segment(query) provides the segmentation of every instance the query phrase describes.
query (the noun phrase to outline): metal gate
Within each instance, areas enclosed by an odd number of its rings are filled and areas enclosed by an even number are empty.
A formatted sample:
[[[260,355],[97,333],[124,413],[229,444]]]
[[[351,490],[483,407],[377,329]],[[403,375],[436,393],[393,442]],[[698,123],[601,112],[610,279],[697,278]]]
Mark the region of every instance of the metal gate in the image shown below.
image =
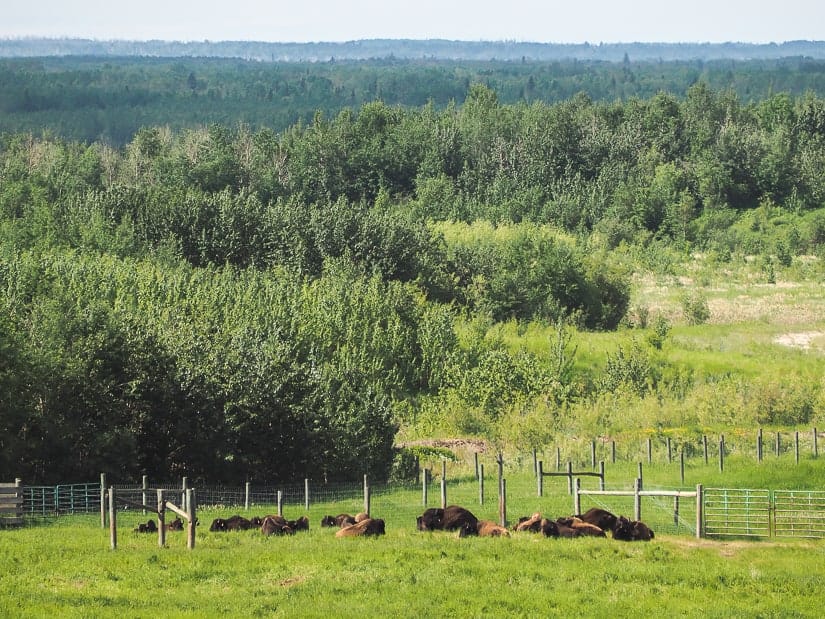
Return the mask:
[[[772,504],[769,490],[706,488],[704,492],[703,519],[703,536],[769,537],[771,533],[771,518]]]
[[[743,537],[780,537],[825,538],[825,492],[794,490],[778,490],[726,489],[710,488],[704,490],[703,511],[703,534],[708,537],[720,536]]]
[[[825,492],[805,491],[774,491],[774,534],[778,537],[795,537],[818,538],[825,537]]]

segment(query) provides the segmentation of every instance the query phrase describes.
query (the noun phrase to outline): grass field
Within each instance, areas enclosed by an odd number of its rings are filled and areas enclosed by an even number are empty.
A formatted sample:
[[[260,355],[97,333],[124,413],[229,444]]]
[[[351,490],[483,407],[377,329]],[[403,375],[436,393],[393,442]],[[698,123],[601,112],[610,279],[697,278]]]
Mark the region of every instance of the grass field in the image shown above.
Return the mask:
[[[23,529],[0,531],[0,617],[417,617],[428,616],[481,617],[625,617],[629,616],[742,617],[822,617],[821,585],[825,572],[825,540],[792,541],[697,540],[688,526],[674,529],[658,526],[670,518],[669,506],[646,501],[642,518],[658,529],[655,541],[624,543],[607,538],[549,539],[523,533],[509,538],[458,538],[452,533],[422,533],[415,530],[415,518],[422,510],[420,489],[411,488],[376,493],[371,512],[387,521],[387,535],[381,538],[336,539],[333,530],[318,527],[322,515],[359,510],[359,500],[301,506],[285,505],[285,516],[310,515],[311,531],[290,537],[263,537],[258,530],[214,534],[207,530],[212,518],[241,512],[248,516],[274,512],[274,505],[258,505],[249,511],[202,506],[195,550],[187,551],[184,533],[169,532],[165,549],[157,546],[157,536],[131,532],[137,523],[150,517],[133,510],[119,513],[118,549],[109,550],[109,534],[96,516],[71,516],[39,521]],[[758,464],[734,458],[724,475],[700,463],[690,469],[690,483],[722,484],[731,487],[822,487],[825,459],[808,459],[795,466],[786,459]],[[554,517],[571,513],[572,505],[561,478],[545,485],[545,497],[537,498],[534,476],[513,473],[508,481],[508,520],[539,510]],[[449,501],[465,505],[482,518],[496,519],[497,499],[492,481],[483,506],[479,504],[477,485],[471,477],[450,482]],[[673,466],[648,466],[649,485],[673,486]],[[626,462],[613,468],[614,484],[633,476],[635,467]],[[607,506],[627,514],[622,503]]]

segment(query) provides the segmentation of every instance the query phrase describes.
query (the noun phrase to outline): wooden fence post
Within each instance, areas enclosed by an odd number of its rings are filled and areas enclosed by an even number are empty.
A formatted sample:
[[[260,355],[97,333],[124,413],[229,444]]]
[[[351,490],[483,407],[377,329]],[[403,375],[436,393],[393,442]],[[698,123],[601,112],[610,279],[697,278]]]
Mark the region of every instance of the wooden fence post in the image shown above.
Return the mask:
[[[187,498],[187,494],[186,493],[189,488],[188,481],[188,477],[184,476],[182,479],[181,505],[185,512],[187,508],[186,502]]]
[[[537,467],[537,497],[543,497],[543,479],[544,475],[543,470],[543,462],[538,460]]]
[[[581,514],[580,493],[581,486],[581,482],[580,478],[576,478],[574,483],[573,502],[573,514],[576,515]]]
[[[310,499],[309,488],[309,479],[305,478],[304,482],[305,490],[305,510],[309,510]]]
[[[652,464],[652,439],[648,437],[647,440],[647,458],[648,464]]]
[[[368,485],[364,489],[364,511],[368,516],[371,512],[371,489]]]
[[[599,488],[601,491],[605,491],[605,465],[604,461],[599,461],[599,480],[600,478]]]
[[[818,458],[818,442],[817,429],[815,426],[813,429],[813,441],[812,445],[813,453],[814,458]]]
[[[704,460],[706,466],[709,462],[708,445],[707,435],[703,435],[703,444]]]
[[[756,445],[757,461],[761,463],[763,458],[763,432],[762,428],[759,428],[757,434],[757,443]]]
[[[616,464],[616,444],[615,440],[611,440],[611,460],[612,464]]]
[[[591,440],[590,450],[591,460],[591,468],[595,468],[596,466],[596,444],[595,440]]]
[[[248,511],[250,507],[251,484],[248,480],[245,484],[245,498],[244,500],[245,510]]]
[[[499,521],[500,526],[505,527],[507,526],[506,511],[506,479],[501,478],[499,489]]]
[[[420,465],[420,460],[419,456],[415,456],[416,481],[416,485],[420,483],[420,476],[421,472]]]
[[[795,463],[798,464],[799,462],[799,432],[795,431],[794,437],[795,447]]]
[[[106,526],[106,477],[105,473],[100,473],[100,510],[101,528],[105,528]]]
[[[561,460],[560,447],[556,447],[556,470],[557,472],[561,470]]]
[[[110,546],[113,551],[117,548],[117,536],[116,513],[116,502],[115,489],[113,486],[109,488],[109,503],[108,507],[109,511],[110,539]]]
[[[158,543],[161,548],[165,547],[166,539],[165,517],[166,509],[164,491],[163,489],[157,489],[157,503],[158,525]]]
[[[699,539],[703,537],[703,484],[697,484],[696,489],[696,538]]]
[[[536,448],[533,448],[532,451],[533,463],[533,467],[534,475],[538,475],[538,467],[537,452]]]
[[[573,490],[573,476],[572,463],[569,459],[567,462],[567,470],[568,490],[568,494],[572,496]]]
[[[666,441],[667,445],[666,444],[667,452],[667,459],[668,463],[672,463],[672,450],[671,437],[667,436],[669,437],[666,437]]]
[[[277,513],[278,516],[283,516],[283,492],[279,490],[276,497]]]
[[[643,485],[643,466],[642,462],[639,462],[638,465],[637,479],[639,483],[640,489],[642,489]]]
[[[424,507],[428,506],[427,505],[428,499],[428,483],[429,469],[425,468],[423,469],[422,498],[422,502]]]
[[[724,471],[724,455],[725,449],[724,438],[720,436],[719,445],[719,471],[722,472]]]
[[[775,443],[775,455],[778,457],[780,454],[781,447],[780,442],[780,432],[778,431],[776,432]]]
[[[479,463],[478,452],[474,452],[474,467],[476,479],[480,479],[480,474]]]
[[[679,452],[680,458],[680,476],[681,484],[684,485],[685,481],[685,465],[684,448],[682,447]]]
[[[677,494],[674,498],[674,524],[678,529],[679,519],[679,497]]]
[[[196,497],[194,489],[186,489],[187,498],[186,503],[187,518],[188,522],[187,527],[187,548],[190,550],[194,549],[195,545],[195,536],[197,519],[196,516]]]
[[[634,482],[634,520],[641,521],[641,497],[640,492],[642,489],[642,480],[637,478]]]
[[[147,500],[148,482],[148,475],[142,475],[142,500],[143,512],[142,510],[143,515],[146,515]]]
[[[478,479],[479,485],[479,501],[482,506],[484,502],[484,466],[482,463],[480,466]]]
[[[440,492],[441,508],[444,509],[447,507],[447,492],[446,479],[442,476],[440,483]]]

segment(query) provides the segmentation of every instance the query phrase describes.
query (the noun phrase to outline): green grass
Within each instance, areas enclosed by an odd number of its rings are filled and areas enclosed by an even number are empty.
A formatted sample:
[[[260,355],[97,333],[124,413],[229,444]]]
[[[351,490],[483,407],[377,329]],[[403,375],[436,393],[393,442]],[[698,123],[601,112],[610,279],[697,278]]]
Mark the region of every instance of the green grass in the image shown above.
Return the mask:
[[[0,617],[387,617],[453,616],[458,617],[573,617],[683,616],[692,617],[767,616],[821,617],[821,569],[825,558],[825,541],[784,541],[696,540],[689,528],[668,529],[673,504],[645,498],[642,517],[658,531],[651,543],[623,543],[610,539],[547,539],[523,533],[507,539],[459,539],[452,533],[422,533],[415,530],[415,518],[422,510],[420,489],[394,489],[373,495],[372,513],[387,520],[387,535],[378,539],[336,539],[333,530],[318,527],[321,515],[361,509],[360,500],[336,502],[284,507],[287,518],[308,512],[312,530],[290,537],[263,537],[258,531],[210,533],[207,525],[215,517],[245,511],[203,507],[194,551],[186,550],[184,533],[168,533],[166,548],[157,548],[157,536],[133,533],[133,526],[149,517],[133,510],[119,513],[118,549],[110,550],[108,532],[95,516],[71,516],[43,521],[22,529],[0,531]],[[700,460],[688,467],[686,484],[732,487],[823,487],[825,459],[789,464],[787,457],[757,464],[735,455],[724,473]],[[545,481],[545,496],[538,498],[534,476],[511,469],[508,474],[508,519],[538,510],[553,517],[572,513],[572,500],[561,477]],[[488,480],[484,505],[478,503],[478,485],[470,474],[462,476],[458,465],[449,471],[448,502],[463,504],[483,518],[497,518],[495,480]],[[656,463],[645,467],[646,488],[679,486],[678,466]],[[607,466],[608,487],[624,487],[636,474],[636,465],[626,462]],[[245,515],[272,513],[273,505],[258,505]],[[633,513],[617,498],[607,506],[621,513]],[[688,523],[692,517],[690,500],[681,506]],[[438,503],[438,491],[430,494],[429,506]],[[582,508],[598,504],[583,497]]]

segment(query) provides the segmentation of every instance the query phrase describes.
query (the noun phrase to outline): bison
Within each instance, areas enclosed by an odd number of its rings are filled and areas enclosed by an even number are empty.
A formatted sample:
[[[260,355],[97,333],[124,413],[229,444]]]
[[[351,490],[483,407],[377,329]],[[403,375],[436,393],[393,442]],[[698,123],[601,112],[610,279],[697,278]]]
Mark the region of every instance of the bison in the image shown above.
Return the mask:
[[[520,532],[528,531],[526,532],[540,533],[546,537],[559,537],[559,526],[554,522],[546,518],[543,518],[540,513],[536,512],[531,517],[521,517],[515,527],[515,531]]]
[[[584,521],[576,516],[565,518],[560,518],[556,520],[556,523],[559,527],[561,533],[561,528],[564,527],[572,529],[576,531],[578,536],[585,536],[606,537],[605,532],[597,526]]]
[[[340,528],[344,526],[348,526],[356,523],[355,518],[349,514],[343,513],[336,516],[324,516],[321,521],[321,527],[336,527]]]
[[[335,536],[341,538],[345,537],[368,536],[376,536],[385,534],[385,523],[383,519],[375,518],[366,518],[352,525],[346,526],[336,531]]]
[[[452,505],[445,509],[435,508],[431,508],[425,511],[417,520],[417,526],[419,531],[446,530],[451,531],[460,529],[469,523],[473,528],[477,526],[478,521],[477,517],[468,510],[459,506]]]
[[[491,537],[510,537],[510,533],[506,528],[499,525],[492,521],[486,520],[479,520],[474,527],[471,522],[465,522],[459,530],[458,536],[461,538],[470,536]]]
[[[282,516],[267,516],[263,518],[260,528],[261,532],[266,536],[273,535],[292,535],[295,531]]]
[[[632,521],[623,516],[619,516],[615,525],[612,531],[612,538],[623,541],[649,541],[654,538],[654,532],[647,525],[640,521]]]
[[[139,523],[138,527],[134,529],[135,532],[142,533],[153,533],[157,532],[157,527],[155,521],[150,519],[145,523]]]
[[[218,518],[214,519],[210,527],[210,531],[214,532],[223,531],[231,531],[246,530],[256,527],[250,520],[238,515],[235,515],[226,519]]]
[[[580,514],[575,516],[583,521],[594,525],[605,531],[612,531],[618,518],[610,512],[599,508],[591,508],[583,514]]]

